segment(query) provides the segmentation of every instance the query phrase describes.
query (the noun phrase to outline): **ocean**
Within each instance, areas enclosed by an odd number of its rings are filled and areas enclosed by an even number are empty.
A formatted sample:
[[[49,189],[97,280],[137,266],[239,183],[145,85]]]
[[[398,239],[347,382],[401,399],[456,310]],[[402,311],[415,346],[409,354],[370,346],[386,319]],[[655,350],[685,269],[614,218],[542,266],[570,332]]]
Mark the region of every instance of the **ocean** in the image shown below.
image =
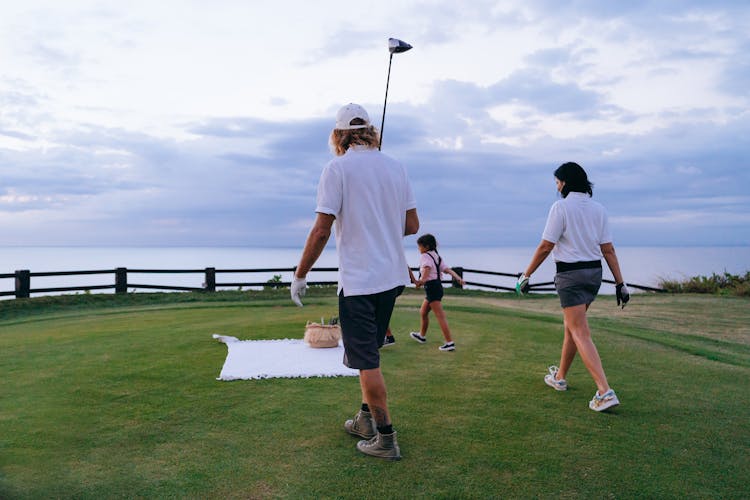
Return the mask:
[[[12,273],[19,269],[34,272],[101,270],[123,267],[134,269],[204,269],[208,267],[223,269],[289,268],[297,265],[302,248],[194,247],[0,247],[0,274]],[[626,282],[656,288],[663,279],[680,280],[694,276],[729,273],[742,274],[750,270],[750,246],[718,247],[623,247],[616,248]],[[440,254],[450,266],[506,273],[518,273],[524,270],[534,251],[535,247],[440,247]],[[32,277],[31,288],[50,288],[62,286],[90,286],[114,283],[114,275]],[[131,283],[201,287],[204,280],[204,274],[147,274],[133,275],[129,272],[128,279]],[[217,282],[262,282],[281,274],[283,282],[292,279],[290,273],[270,273],[217,274]],[[469,281],[512,287],[514,279],[467,273],[463,277]],[[532,283],[551,281],[554,275],[554,264],[550,256],[532,278]],[[315,267],[337,267],[335,248],[329,244]],[[311,281],[336,281],[336,273],[312,272],[307,278]],[[419,254],[416,248],[406,248],[409,264],[417,267]],[[0,291],[13,291],[14,278],[0,279]],[[604,279],[612,278],[605,264]],[[604,285],[601,294],[614,293]]]

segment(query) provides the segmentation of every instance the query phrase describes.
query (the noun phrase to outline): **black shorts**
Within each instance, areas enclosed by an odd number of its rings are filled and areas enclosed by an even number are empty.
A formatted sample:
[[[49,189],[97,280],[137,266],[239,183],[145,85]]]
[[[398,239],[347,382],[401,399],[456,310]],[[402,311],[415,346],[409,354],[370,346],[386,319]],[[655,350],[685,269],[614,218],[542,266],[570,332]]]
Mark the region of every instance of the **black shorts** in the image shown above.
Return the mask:
[[[425,293],[427,302],[430,303],[436,301],[441,301],[444,294],[443,286],[439,279],[436,279],[425,282],[424,285]]]
[[[345,353],[343,361],[344,365],[353,369],[363,370],[378,368],[380,364],[379,348],[383,345],[385,336],[397,297],[402,293],[404,286],[400,286],[393,289],[375,294],[344,297],[343,290],[339,295],[339,316]]]

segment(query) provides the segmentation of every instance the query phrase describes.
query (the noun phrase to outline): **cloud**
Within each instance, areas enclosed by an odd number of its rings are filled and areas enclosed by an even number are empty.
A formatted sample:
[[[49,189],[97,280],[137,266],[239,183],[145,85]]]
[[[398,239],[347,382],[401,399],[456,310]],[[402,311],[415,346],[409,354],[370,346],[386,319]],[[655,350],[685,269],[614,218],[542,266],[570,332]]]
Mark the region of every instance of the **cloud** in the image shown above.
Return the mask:
[[[375,31],[365,31],[358,29],[346,28],[334,32],[329,35],[322,46],[309,52],[304,64],[313,65],[322,61],[340,58],[359,53],[365,50],[374,49],[373,41],[382,39],[382,33]]]
[[[502,103],[509,102],[522,104],[546,114],[554,114],[563,113],[586,117],[597,116],[602,102],[601,96],[597,92],[585,90],[571,82],[555,82],[546,71],[529,69],[516,72],[508,78],[492,86],[489,90],[495,103]]]
[[[190,45],[190,57],[171,51],[165,38],[186,36],[181,28],[207,12],[184,13],[171,20],[164,35],[140,3],[126,14],[116,8],[103,12],[72,9],[65,18],[71,22],[64,30],[41,25],[23,41],[31,65],[8,56],[7,75],[0,79],[0,221],[8,244],[137,244],[302,245],[314,215],[316,185],[322,169],[331,156],[328,143],[334,113],[344,93],[373,96],[362,101],[376,121],[380,107],[382,75],[386,36],[396,36],[416,45],[409,64],[399,65],[399,77],[412,79],[414,95],[391,93],[383,138],[383,151],[402,161],[410,173],[424,230],[436,233],[443,245],[536,245],[555,193],[552,171],[565,160],[581,162],[595,183],[594,196],[608,208],[618,244],[750,244],[750,200],[745,193],[750,181],[750,116],[747,112],[748,40],[744,27],[750,11],[742,2],[632,2],[625,4],[580,1],[565,3],[536,0],[517,4],[434,2],[386,2],[369,17],[356,17],[342,31],[334,8],[324,22],[288,20],[283,48],[243,53],[253,61],[252,72],[237,58],[239,46],[260,50],[242,21],[212,12]],[[339,77],[342,66],[368,77],[355,84]],[[55,76],[51,81],[40,77],[39,67]],[[273,26],[257,26],[266,34]]]

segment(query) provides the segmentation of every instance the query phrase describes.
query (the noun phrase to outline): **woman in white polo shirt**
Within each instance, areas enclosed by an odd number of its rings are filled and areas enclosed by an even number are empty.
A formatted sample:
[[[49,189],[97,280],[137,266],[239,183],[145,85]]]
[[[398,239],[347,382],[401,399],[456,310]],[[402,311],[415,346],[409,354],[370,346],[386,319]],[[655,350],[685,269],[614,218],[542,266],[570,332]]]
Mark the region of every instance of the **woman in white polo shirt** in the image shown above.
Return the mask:
[[[562,165],[554,172],[557,188],[563,197],[551,206],[541,241],[524,273],[519,277],[516,288],[519,293],[528,292],[529,278],[551,252],[556,262],[557,273],[554,280],[564,314],[564,337],[559,367],[550,366],[544,379],[546,384],[559,391],[567,390],[566,373],[578,352],[597,386],[597,391],[588,406],[593,410],[602,411],[620,404],[617,396],[609,385],[597,350],[592,340],[586,314],[589,307],[598,293],[602,279],[601,260],[603,256],[616,282],[616,302],[624,308],[629,299],[629,293],[623,279],[613,244],[606,211],[602,205],[592,200],[592,186],[583,168],[578,164],[570,162]]]

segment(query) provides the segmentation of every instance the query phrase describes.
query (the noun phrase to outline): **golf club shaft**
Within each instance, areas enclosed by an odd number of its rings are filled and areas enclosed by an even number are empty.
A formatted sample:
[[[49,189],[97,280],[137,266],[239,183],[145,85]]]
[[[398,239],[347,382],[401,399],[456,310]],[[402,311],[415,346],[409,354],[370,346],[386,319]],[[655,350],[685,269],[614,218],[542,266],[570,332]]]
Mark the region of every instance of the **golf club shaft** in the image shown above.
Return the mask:
[[[385,95],[384,105],[383,110],[381,122],[380,135],[379,144],[378,148],[380,151],[382,144],[384,124],[386,109],[388,93],[389,83],[393,53],[391,53],[389,58],[389,62]]]

